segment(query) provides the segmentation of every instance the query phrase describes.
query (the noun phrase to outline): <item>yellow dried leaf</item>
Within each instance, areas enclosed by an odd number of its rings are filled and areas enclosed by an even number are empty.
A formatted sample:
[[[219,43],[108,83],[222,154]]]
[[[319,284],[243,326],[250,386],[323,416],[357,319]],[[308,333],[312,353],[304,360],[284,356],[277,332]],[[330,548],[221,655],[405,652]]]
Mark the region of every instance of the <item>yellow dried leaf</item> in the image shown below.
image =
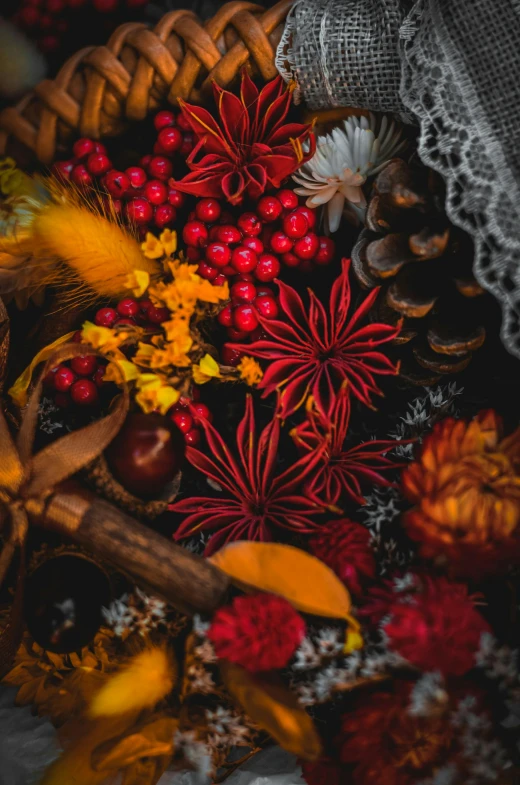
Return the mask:
[[[275,675],[270,678],[255,676],[239,666],[223,660],[219,662],[221,674],[225,685],[230,693],[239,703],[252,721],[269,734],[284,749],[306,760],[316,760],[321,756],[322,746],[318,733],[311,718],[298,703],[296,698]]]
[[[350,613],[351,603],[350,596],[346,588],[333,571],[315,557],[300,549],[288,545],[257,542],[239,541],[227,545],[211,557],[213,564],[231,577],[235,584],[244,589],[253,588],[285,597],[296,609],[302,612],[325,617],[345,619],[351,621]]]
[[[120,769],[128,766],[143,758],[166,756],[173,754],[173,735],[178,724],[173,718],[163,717],[147,725],[138,732],[129,735],[122,738],[101,744],[92,754],[92,767],[97,771],[109,769]]]

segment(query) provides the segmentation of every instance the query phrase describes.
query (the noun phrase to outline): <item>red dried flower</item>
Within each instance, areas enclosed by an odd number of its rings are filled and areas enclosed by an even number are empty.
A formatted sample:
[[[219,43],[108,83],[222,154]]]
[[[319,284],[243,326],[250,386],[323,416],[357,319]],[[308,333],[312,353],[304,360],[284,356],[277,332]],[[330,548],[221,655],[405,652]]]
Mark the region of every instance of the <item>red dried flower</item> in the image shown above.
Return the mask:
[[[299,493],[298,488],[320,460],[320,450],[304,456],[280,474],[276,474],[276,463],[281,426],[279,417],[274,417],[257,438],[252,398],[248,395],[245,414],[237,429],[238,461],[234,457],[218,432],[206,419],[199,422],[204,429],[212,459],[197,449],[188,447],[185,454],[189,462],[222,488],[221,498],[191,497],[174,503],[169,509],[188,515],[174,535],[177,541],[198,531],[215,530],[206,549],[206,555],[213,553],[227,542],[240,539],[270,541],[274,529],[281,528],[300,533],[309,533],[317,529],[312,517],[322,510],[313,502]]]
[[[425,671],[437,670],[448,676],[461,676],[475,666],[475,655],[479,647],[482,634],[490,631],[490,627],[474,606],[474,597],[469,596],[466,585],[452,582],[444,577],[425,576],[420,580],[421,590],[413,594],[398,595],[388,609],[390,618],[382,627],[387,636],[389,648],[397,652],[415,666]]]
[[[309,541],[311,552],[335,572],[338,577],[344,582],[351,593],[360,594],[363,581],[374,578],[376,565],[373,552],[370,546],[370,534],[364,526],[346,519],[342,519],[325,524]]]
[[[342,766],[339,762],[330,758],[323,758],[315,762],[303,761],[301,763],[302,773],[305,780],[308,785],[344,785],[348,781],[346,767]]]
[[[280,400],[282,417],[288,417],[312,395],[320,412],[327,415],[342,384],[348,379],[348,390],[364,403],[370,405],[372,393],[381,393],[374,379],[374,374],[396,374],[398,370],[384,354],[375,350],[379,345],[391,341],[398,335],[400,328],[378,323],[359,327],[378,295],[378,288],[374,289],[354,312],[350,314],[351,292],[349,278],[350,260],[343,259],[342,271],[332,287],[328,312],[312,291],[309,291],[310,304],[307,309],[296,290],[278,280],[280,309],[286,320],[267,320],[259,316],[263,329],[270,337],[251,344],[233,346],[249,355],[268,360],[269,365],[258,387],[264,390],[264,397],[283,388]]]
[[[357,699],[348,715],[344,716],[342,724],[343,738],[340,744],[342,762],[356,764],[352,779],[353,785],[413,785],[432,775],[436,767],[446,763],[454,741],[454,729],[443,712],[426,718],[413,716],[408,711],[411,685],[398,683],[394,693],[379,692],[368,696],[364,694]]]
[[[344,445],[348,434],[351,408],[347,387],[342,387],[336,398],[328,416],[324,416],[321,412],[309,409],[305,420],[290,433],[302,453],[311,452],[321,448],[321,457],[312,475],[306,483],[306,492],[315,502],[324,504],[330,509],[334,509],[343,493],[361,505],[365,505],[365,500],[361,488],[360,481],[364,480],[382,486],[392,486],[391,482],[381,475],[381,470],[396,469],[403,465],[385,456],[387,452],[403,442],[391,440],[374,440],[346,449]]]
[[[214,646],[217,656],[242,666],[252,672],[273,670],[285,667],[298,647],[305,635],[306,629],[305,621],[285,598],[266,593],[258,593],[234,598],[232,604],[217,610],[207,634]]]
[[[277,187],[315,153],[315,139],[310,125],[285,121],[291,104],[291,92],[279,77],[266,84],[260,92],[251,80],[246,70],[242,71],[240,98],[213,83],[214,94],[220,123],[204,108],[180,102],[183,114],[198,138],[198,142],[187,160],[191,172],[182,179],[173,183],[178,190],[201,197],[225,198],[232,204],[238,204],[246,194],[252,199],[258,199],[268,185]],[[306,153],[302,148],[308,142]]]

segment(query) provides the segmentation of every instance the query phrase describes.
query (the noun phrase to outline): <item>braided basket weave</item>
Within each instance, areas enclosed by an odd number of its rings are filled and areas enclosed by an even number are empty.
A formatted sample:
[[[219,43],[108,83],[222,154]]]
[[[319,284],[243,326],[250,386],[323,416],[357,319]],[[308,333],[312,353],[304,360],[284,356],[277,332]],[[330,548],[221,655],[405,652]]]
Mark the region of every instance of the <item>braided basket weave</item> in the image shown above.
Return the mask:
[[[276,76],[275,53],[292,0],[282,0],[268,10],[249,2],[237,0],[225,5],[204,24],[189,10],[173,11],[165,15],[153,30],[140,23],[125,23],[114,32],[105,46],[83,48],[67,61],[53,80],[44,80],[15,107],[7,108],[0,113],[0,155],[7,153],[26,158],[28,153],[43,164],[50,164],[56,157],[61,145],[72,135],[96,138],[119,135],[130,121],[142,120],[162,102],[176,103],[179,98],[202,104],[210,93],[212,80],[225,87],[232,83],[241,68],[247,64],[252,72],[266,81]]]

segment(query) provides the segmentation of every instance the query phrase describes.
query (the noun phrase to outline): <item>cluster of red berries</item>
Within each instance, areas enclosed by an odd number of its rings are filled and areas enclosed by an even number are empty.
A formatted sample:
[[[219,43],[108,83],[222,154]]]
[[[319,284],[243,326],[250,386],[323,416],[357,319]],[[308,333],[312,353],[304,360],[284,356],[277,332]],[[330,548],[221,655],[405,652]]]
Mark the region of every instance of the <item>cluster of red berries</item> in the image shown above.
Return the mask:
[[[129,222],[137,226],[143,239],[152,226],[161,229],[171,226],[177,218],[177,210],[184,205],[186,196],[168,184],[173,172],[172,157],[176,154],[186,157],[193,147],[194,137],[182,115],[175,116],[173,112],[165,110],[155,115],[154,122],[158,134],[152,154],[142,157],[139,166],[132,166],[123,171],[116,170],[107,154],[106,148],[100,143],[87,138],[78,139],[73,147],[73,159],[56,163],[53,170],[57,176],[83,187],[88,187],[97,184],[108,193],[116,213],[121,214]]]
[[[193,447],[199,444],[201,437],[201,432],[198,420],[203,419],[211,422],[213,418],[212,414],[207,405],[200,401],[200,394],[198,388],[194,386],[191,392],[192,396],[191,400],[182,395],[177,404],[173,406],[168,415],[172,421],[183,434],[186,444]]]
[[[266,319],[273,319],[277,317],[279,310],[277,299],[274,293],[268,286],[256,286],[251,275],[243,274],[232,285],[230,289],[230,301],[219,313],[217,319],[221,325],[226,327],[229,338],[234,341],[243,340],[249,337],[254,341],[259,340],[263,337],[263,332],[259,322],[259,315]],[[235,364],[224,359],[225,364]]]
[[[271,281],[279,275],[281,267],[280,261],[290,267],[298,267],[303,271],[310,271],[312,264],[324,265],[332,261],[334,254],[334,243],[330,238],[318,236],[313,230],[316,222],[315,211],[299,204],[298,196],[292,190],[284,189],[273,195],[263,196],[256,205],[256,212],[244,212],[234,222],[231,215],[224,211],[217,200],[209,198],[200,199],[185,226],[183,232],[183,240],[187,247],[187,259],[199,262],[198,274],[218,285],[228,278],[241,274],[246,274],[263,283]]]
[[[95,323],[100,326],[110,328],[125,325],[133,326],[138,325],[144,327],[156,328],[156,327],[169,319],[170,313],[167,308],[155,306],[150,300],[142,300],[138,301],[132,298],[124,298],[117,304],[116,308],[110,307],[104,307],[98,310],[95,315]]]
[[[91,407],[99,403],[99,389],[102,384],[106,364],[95,356],[86,354],[75,357],[51,370],[44,379],[44,385],[47,391],[54,393],[54,402],[61,408],[68,408],[73,404],[82,407]],[[81,342],[81,333],[77,332],[74,338],[77,342]]]

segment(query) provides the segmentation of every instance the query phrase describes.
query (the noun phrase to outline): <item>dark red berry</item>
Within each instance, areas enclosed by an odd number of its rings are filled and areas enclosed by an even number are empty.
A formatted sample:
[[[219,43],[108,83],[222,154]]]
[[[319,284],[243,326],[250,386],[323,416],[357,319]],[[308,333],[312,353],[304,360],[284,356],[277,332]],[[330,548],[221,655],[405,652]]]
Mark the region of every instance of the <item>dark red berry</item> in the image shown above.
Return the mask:
[[[158,206],[155,211],[155,223],[158,228],[162,228],[171,223],[175,221],[177,214],[175,209],[171,204],[166,203]]]
[[[153,156],[149,154],[144,156],[140,159],[140,165],[143,169],[147,169],[148,166]]]
[[[195,145],[195,138],[193,133],[189,132],[184,132],[183,141],[182,145],[180,148],[179,153],[183,156],[188,156],[192,151]]]
[[[183,240],[186,245],[196,247],[203,247],[207,244],[208,238],[208,231],[206,226],[202,222],[194,220],[185,224],[183,231]]]
[[[230,293],[232,300],[236,300],[248,303],[251,303],[257,295],[257,290],[253,283],[245,281],[238,281],[231,286]]]
[[[118,315],[116,310],[110,307],[106,307],[98,310],[95,316],[95,323],[100,326],[107,327],[112,327],[117,319]]]
[[[235,348],[229,344],[223,344],[221,352],[221,359],[223,364],[234,367],[239,364],[241,359],[244,355],[243,352]]]
[[[280,216],[283,210],[283,207],[279,199],[273,196],[263,196],[259,201],[256,208],[259,215],[262,220],[268,223],[276,221]]]
[[[54,164],[52,168],[53,173],[55,177],[60,178],[64,180],[68,180],[73,169],[74,169],[75,163],[72,161],[59,161]]]
[[[323,265],[328,264],[333,260],[335,251],[335,243],[330,237],[321,236],[319,239],[319,247],[313,261],[317,264]]]
[[[76,343],[81,343],[82,341],[82,331],[80,330],[76,330],[72,338],[72,341]]]
[[[233,312],[233,319],[236,329],[248,333],[254,330],[258,325],[258,317],[255,308],[247,303],[236,307]]]
[[[66,5],[65,0],[47,0],[46,5],[47,9],[50,14],[56,14],[60,13],[65,9]]]
[[[286,235],[292,239],[298,239],[306,235],[309,230],[309,225],[307,220],[303,214],[297,211],[295,211],[288,214],[283,221],[283,230]]]
[[[111,167],[111,163],[108,157],[102,153],[93,153],[88,156],[87,163],[87,168],[92,175],[99,177],[109,171]]]
[[[267,332],[263,329],[260,324],[254,331],[249,334],[252,342],[255,342],[263,340],[268,340],[269,336]]]
[[[117,308],[117,313],[121,316],[127,318],[131,318],[135,317],[139,314],[140,310],[140,306],[138,302],[134,299],[130,298],[125,298],[118,303]]]
[[[54,387],[59,392],[67,392],[75,381],[77,377],[71,369],[64,365],[60,365],[54,373]]]
[[[190,122],[187,120],[186,116],[182,113],[178,115],[177,120],[177,124],[180,129],[187,131],[191,131],[192,129]]]
[[[173,169],[171,161],[163,156],[154,156],[150,162],[148,167],[148,171],[151,177],[161,180],[168,180],[172,175]]]
[[[152,151],[153,149],[153,155],[156,156],[163,156],[167,154],[167,153],[162,146],[158,141],[156,141],[153,146]]]
[[[206,259],[210,264],[219,268],[223,268],[227,266],[231,259],[231,250],[228,245],[218,242],[213,242],[208,245],[206,249],[205,256]]]
[[[267,319],[273,319],[277,317],[279,311],[277,303],[273,296],[263,295],[257,297],[254,302],[254,306],[260,315]]]
[[[249,236],[258,236],[262,230],[262,222],[256,214],[251,212],[241,214],[237,222],[238,228],[245,234]]]
[[[185,195],[176,189],[171,187],[168,190],[168,201],[171,205],[177,209],[182,208],[185,202]]]
[[[202,252],[198,249],[192,246],[188,246],[186,250],[186,255],[187,259],[191,262],[195,262],[199,261],[202,257]]]
[[[105,185],[110,195],[116,198],[120,198],[126,194],[130,187],[130,180],[125,173],[116,170],[112,170],[107,173],[105,179]]]
[[[197,273],[203,278],[211,281],[215,279],[219,273],[219,269],[211,265],[204,261],[201,261],[198,267]]]
[[[179,410],[173,412],[170,416],[171,419],[183,434],[185,434],[191,430],[193,426],[193,418],[190,413],[186,411]]]
[[[146,312],[147,317],[150,323],[156,325],[161,324],[169,319],[170,315],[169,310],[165,307],[157,307],[152,304],[150,304]]]
[[[57,367],[50,370],[45,376],[42,381],[44,388],[49,389],[55,389],[54,382],[54,376],[59,367]]]
[[[159,132],[158,137],[158,141],[161,146],[168,154],[172,154],[180,149],[184,140],[182,132],[177,127],[164,127]]]
[[[76,185],[81,186],[89,186],[92,182],[92,177],[86,167],[82,164],[77,164],[73,169],[71,173],[70,178]]]
[[[299,203],[298,196],[292,191],[288,189],[284,189],[275,194],[285,210],[293,210],[297,207]]]
[[[296,209],[296,212],[302,214],[306,219],[308,223],[310,231],[315,228],[316,222],[316,211],[306,206],[301,206]]]
[[[151,222],[153,215],[153,209],[150,203],[145,199],[141,197],[136,197],[128,202],[126,205],[126,215],[129,220],[139,224],[145,224]]]
[[[98,402],[99,398],[98,390],[96,384],[92,380],[86,379],[81,379],[73,383],[70,389],[70,395],[74,403],[83,406],[90,406],[95,404]]]
[[[67,393],[57,393],[54,397],[54,401],[56,405],[60,408],[65,409],[70,407],[72,403],[70,397]]]
[[[54,35],[46,35],[40,39],[39,44],[39,48],[45,53],[51,53],[56,51],[59,47],[61,42],[58,36]],[[52,19],[51,22],[52,25]]]
[[[88,156],[94,152],[94,144],[93,140],[86,138],[80,138],[74,143],[73,148],[73,153],[76,158],[80,160]]]
[[[107,155],[107,150],[105,146],[105,145],[98,141],[94,141],[94,152],[97,153]]]
[[[245,339],[248,337],[248,333],[244,331],[237,329],[233,327],[228,327],[227,331],[229,338],[234,341],[240,341]]]
[[[319,240],[317,235],[311,232],[295,242],[294,249],[294,254],[303,260],[310,260],[314,258],[319,249]]]
[[[268,282],[273,280],[280,274],[280,264],[277,258],[270,254],[265,254],[259,257],[257,268],[255,270],[255,275],[257,279],[263,282]]]
[[[293,242],[284,232],[280,231],[275,231],[271,237],[270,241],[271,249],[276,253],[282,254],[287,253],[292,250],[293,246]]]
[[[196,217],[201,221],[208,223],[214,223],[219,220],[222,211],[220,203],[216,200],[211,198],[204,198],[198,202],[195,209]]]
[[[253,237],[245,237],[242,242],[242,245],[253,250],[257,254],[261,254],[264,250],[264,246],[260,239]]]
[[[281,258],[285,265],[289,267],[297,267],[301,264],[301,260],[292,252],[288,252],[283,254]]]
[[[206,420],[210,422],[213,420],[213,416],[209,408],[204,403],[200,402],[194,402],[191,407],[191,412],[197,417]]]
[[[217,317],[218,322],[222,325],[226,327],[231,327],[233,324],[233,310],[232,305],[228,303],[219,313]]]
[[[138,188],[143,187],[147,180],[147,176],[145,171],[142,167],[128,167],[125,171],[125,173],[128,177],[133,188]]]
[[[32,27],[39,23],[41,15],[38,9],[34,7],[30,6],[25,6],[19,10],[17,16],[17,20],[20,25],[24,27]]]
[[[185,434],[185,441],[187,445],[193,447],[199,444],[201,438],[199,429],[194,428]]]
[[[232,245],[241,242],[242,238],[242,234],[235,226],[231,225],[222,225],[218,227],[217,236],[218,240],[227,244]]]
[[[162,110],[155,115],[154,120],[154,125],[157,131],[160,131],[161,129],[175,125],[175,115],[170,111],[166,110]]]
[[[226,276],[222,273],[219,273],[213,280],[213,285],[217,286],[221,286],[225,284],[227,280]]]
[[[231,265],[238,273],[245,273],[250,272],[256,268],[258,262],[258,258],[255,252],[244,246],[239,246],[232,252]]]
[[[103,381],[105,373],[105,366],[100,365],[97,369],[92,378],[95,384],[99,387],[103,384]]]
[[[168,189],[164,182],[157,180],[150,180],[145,184],[143,193],[144,197],[154,205],[160,205],[167,201]]]
[[[97,368],[97,358],[92,355],[84,355],[72,358],[71,365],[72,370],[79,376],[92,376],[95,372]]]
[[[124,317],[126,318],[120,318],[116,321],[114,325],[115,327],[122,326],[135,326],[135,322],[132,318],[128,318]]]

